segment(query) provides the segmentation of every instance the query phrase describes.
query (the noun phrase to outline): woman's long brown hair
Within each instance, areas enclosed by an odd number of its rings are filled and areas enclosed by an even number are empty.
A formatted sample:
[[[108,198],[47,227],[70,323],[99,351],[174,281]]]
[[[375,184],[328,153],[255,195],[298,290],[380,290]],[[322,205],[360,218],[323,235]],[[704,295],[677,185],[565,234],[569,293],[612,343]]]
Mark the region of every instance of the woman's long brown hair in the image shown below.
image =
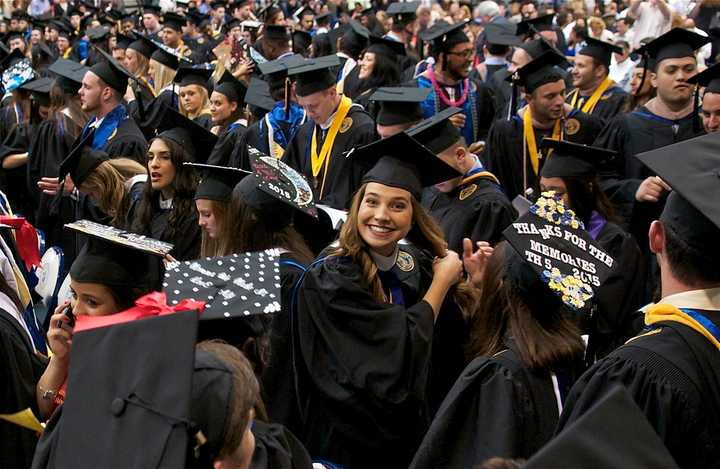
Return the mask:
[[[101,210],[111,218],[111,225],[123,229],[128,228],[131,221],[127,218],[131,202],[129,194],[129,188],[125,188],[126,181],[135,175],[146,174],[146,170],[144,166],[128,158],[116,158],[102,162],[84,181],[80,188],[84,192],[91,192],[98,195],[97,202]]]

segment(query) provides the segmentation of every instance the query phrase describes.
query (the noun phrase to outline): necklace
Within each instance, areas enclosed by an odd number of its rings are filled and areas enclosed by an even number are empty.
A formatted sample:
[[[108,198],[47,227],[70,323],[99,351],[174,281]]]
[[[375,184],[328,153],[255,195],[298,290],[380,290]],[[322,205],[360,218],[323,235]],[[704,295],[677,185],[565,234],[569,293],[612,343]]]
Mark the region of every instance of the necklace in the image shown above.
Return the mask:
[[[445,95],[436,79],[433,68],[428,68],[428,75],[431,81],[431,83],[436,94],[445,105],[449,107],[462,107],[466,100],[468,96],[469,89],[470,87],[468,78],[464,79],[461,85],[463,89],[462,95],[459,99],[455,100],[451,100],[448,96]]]

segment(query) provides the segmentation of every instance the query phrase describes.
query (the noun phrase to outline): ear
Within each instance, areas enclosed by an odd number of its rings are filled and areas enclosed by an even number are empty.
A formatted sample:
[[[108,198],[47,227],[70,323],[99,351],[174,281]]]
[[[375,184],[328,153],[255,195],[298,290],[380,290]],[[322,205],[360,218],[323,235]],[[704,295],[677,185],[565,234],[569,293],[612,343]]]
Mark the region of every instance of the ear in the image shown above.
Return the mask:
[[[661,255],[664,253],[665,245],[665,231],[664,226],[661,221],[656,220],[651,223],[649,230],[649,248],[652,253]]]
[[[657,73],[655,72],[649,72],[650,83],[653,88],[657,88]]]

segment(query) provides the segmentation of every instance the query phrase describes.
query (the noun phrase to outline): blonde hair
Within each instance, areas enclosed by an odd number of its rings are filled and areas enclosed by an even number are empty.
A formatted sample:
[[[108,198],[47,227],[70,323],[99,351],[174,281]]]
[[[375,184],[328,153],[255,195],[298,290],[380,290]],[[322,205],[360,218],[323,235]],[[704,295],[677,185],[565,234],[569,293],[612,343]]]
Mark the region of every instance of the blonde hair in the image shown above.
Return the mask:
[[[180,113],[189,119],[193,120],[200,116],[205,115],[210,115],[210,107],[209,94],[206,88],[203,86],[195,84],[189,84],[191,85],[186,85],[180,88],[181,93],[183,88],[188,88],[192,87],[195,91],[202,95],[202,103],[200,109],[194,113],[190,113],[185,110],[184,107],[180,101],[180,99],[178,103]]]
[[[137,69],[133,75],[137,78],[140,78],[146,81],[149,74],[149,58],[142,54],[138,52],[133,50],[137,58],[138,65]]]
[[[164,88],[173,83],[176,73],[176,71],[169,67],[158,62],[153,59],[149,59],[154,62],[153,64],[154,71],[153,80],[154,90],[156,94],[160,94],[160,93]]]
[[[600,18],[598,17],[590,17],[588,21],[588,26],[591,28],[595,27],[599,29],[603,32],[606,28],[605,22]]]
[[[125,187],[125,182],[134,176],[147,173],[146,168],[134,160],[127,158],[114,158],[103,162],[90,173],[80,186],[81,191],[88,193],[92,192],[97,195],[97,202],[101,210],[110,217],[112,226],[125,228],[129,221],[127,217],[130,206],[129,189]]]

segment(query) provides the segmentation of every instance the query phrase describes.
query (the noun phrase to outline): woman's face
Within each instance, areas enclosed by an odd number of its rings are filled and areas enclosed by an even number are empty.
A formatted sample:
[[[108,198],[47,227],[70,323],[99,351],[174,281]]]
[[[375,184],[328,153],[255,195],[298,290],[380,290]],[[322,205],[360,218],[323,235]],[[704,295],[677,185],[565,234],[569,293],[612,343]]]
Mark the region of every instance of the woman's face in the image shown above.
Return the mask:
[[[650,78],[650,73],[648,70],[646,78],[643,84],[642,89],[638,92],[639,87],[643,77],[644,69],[636,67],[633,73],[633,76],[631,82],[631,95],[636,96],[643,96],[647,94],[651,91],[652,84]]]
[[[370,248],[383,255],[391,255],[395,249],[397,242],[408,234],[412,225],[413,213],[411,194],[406,190],[387,186],[377,183],[368,183],[358,211],[358,230],[361,237]]]
[[[139,66],[138,54],[135,50],[131,49],[125,49],[125,57],[124,64],[128,71],[134,74],[137,70]]]
[[[148,160],[148,169],[150,176],[152,189],[156,191],[166,191],[171,188],[176,174],[176,169],[171,156],[170,149],[162,139],[156,137],[152,142],[147,154]]]
[[[566,207],[572,207],[567,192],[567,187],[563,179],[559,177],[540,177],[540,184],[542,192],[549,191],[554,191],[556,195],[561,196],[562,200]]]
[[[201,110],[203,103],[203,95],[200,86],[195,84],[181,87],[179,91],[180,99],[184,110],[188,113],[194,114]]]
[[[71,279],[70,285],[72,296],[71,303],[74,315],[103,316],[118,313],[120,308],[117,303],[109,288],[104,285],[96,283],[87,283],[77,282]]]
[[[231,117],[237,109],[237,103],[230,101],[225,95],[215,91],[213,91],[210,100],[210,110],[213,124],[220,125]]]
[[[157,69],[158,70],[159,70],[160,64],[155,61],[155,60],[151,59],[149,60],[148,69],[148,74],[150,77],[154,77]]]
[[[206,199],[197,199],[195,202],[199,217],[198,218],[198,224],[210,238],[215,239],[219,235],[220,229],[220,225],[219,221],[215,216],[213,208],[213,202]]]
[[[254,435],[251,430],[252,423],[254,418],[254,411],[251,409],[251,416],[240,443],[236,450],[226,456],[225,458],[214,461],[213,469],[249,469],[255,447],[255,440]]]
[[[365,80],[369,78],[372,74],[374,70],[375,66],[376,58],[376,54],[371,52],[366,52],[362,57],[360,62],[359,79]]]

